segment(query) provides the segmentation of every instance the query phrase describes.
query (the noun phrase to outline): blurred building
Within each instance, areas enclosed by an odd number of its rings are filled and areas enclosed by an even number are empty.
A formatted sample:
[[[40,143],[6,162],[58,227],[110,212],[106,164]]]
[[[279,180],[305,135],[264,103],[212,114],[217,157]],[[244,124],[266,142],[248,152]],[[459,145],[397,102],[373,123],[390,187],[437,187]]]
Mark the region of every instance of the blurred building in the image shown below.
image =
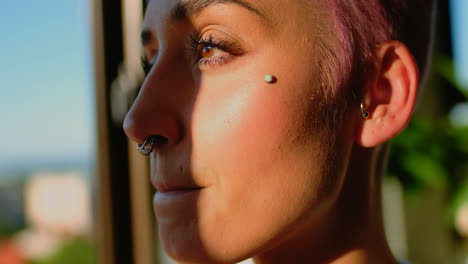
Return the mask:
[[[58,247],[66,240],[78,236],[84,236],[90,233],[92,225],[90,185],[82,175],[74,172],[62,173],[41,172],[35,174],[27,181],[24,192],[24,202],[25,216],[28,228],[17,235],[15,239],[16,243],[25,257],[29,259],[42,258],[46,257],[55,252]]]

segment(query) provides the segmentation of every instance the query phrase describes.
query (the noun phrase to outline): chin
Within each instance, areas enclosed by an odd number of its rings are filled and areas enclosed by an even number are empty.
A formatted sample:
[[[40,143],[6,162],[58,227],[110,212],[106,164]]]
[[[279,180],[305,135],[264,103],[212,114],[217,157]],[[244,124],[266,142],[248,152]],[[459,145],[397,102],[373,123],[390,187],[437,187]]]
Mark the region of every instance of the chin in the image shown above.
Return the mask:
[[[222,236],[216,234],[216,236],[205,234],[206,239],[201,238],[200,231],[196,223],[186,226],[171,227],[168,223],[163,223],[159,222],[158,226],[159,230],[159,238],[163,248],[169,257],[170,257],[178,263],[217,264],[226,263],[237,263],[249,258],[253,255],[253,251],[248,249],[253,245],[247,243],[240,245],[237,243],[230,243],[222,239]]]

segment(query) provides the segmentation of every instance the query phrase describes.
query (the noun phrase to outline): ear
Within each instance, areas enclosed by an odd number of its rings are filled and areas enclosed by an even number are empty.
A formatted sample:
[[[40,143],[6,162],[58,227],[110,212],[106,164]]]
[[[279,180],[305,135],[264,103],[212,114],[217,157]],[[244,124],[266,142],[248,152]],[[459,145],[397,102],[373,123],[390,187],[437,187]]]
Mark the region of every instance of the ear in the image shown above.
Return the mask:
[[[405,45],[397,41],[388,41],[378,47],[376,51],[376,68],[374,72],[373,77],[368,83],[364,92],[363,103],[366,110],[370,114],[368,119],[362,119],[362,124],[356,136],[357,142],[364,147],[373,147],[391,139],[403,130],[407,125],[411,117],[415,104],[418,85],[418,69],[413,56]]]

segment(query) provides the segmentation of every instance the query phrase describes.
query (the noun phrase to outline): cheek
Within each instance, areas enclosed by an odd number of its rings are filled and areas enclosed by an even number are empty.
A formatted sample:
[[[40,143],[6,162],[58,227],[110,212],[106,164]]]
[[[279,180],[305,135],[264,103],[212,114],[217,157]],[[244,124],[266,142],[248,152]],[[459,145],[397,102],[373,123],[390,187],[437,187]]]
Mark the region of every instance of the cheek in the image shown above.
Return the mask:
[[[270,86],[260,82],[244,84],[240,87],[224,87],[218,90],[202,91],[199,96],[193,113],[192,136],[193,152],[196,156],[194,163],[202,161],[221,170],[217,172],[217,182],[230,182],[230,186],[224,186],[227,190],[233,188],[232,184],[237,181],[242,182],[248,172],[252,181],[257,179],[251,175],[262,175],[268,167],[283,155],[288,144],[296,131],[300,118],[295,110],[287,107],[287,102],[278,92],[280,87]],[[227,173],[232,174],[242,174],[235,178],[220,176]],[[212,83],[209,87],[219,87]],[[294,116],[295,120],[290,119]]]
[[[267,84],[261,81],[253,83],[247,83],[234,87],[226,87],[216,90],[201,89],[194,108],[192,124],[192,143],[193,149],[192,164],[210,168],[210,173],[202,170],[196,172],[202,175],[209,175],[210,179],[205,179],[212,184],[204,197],[200,197],[198,209],[200,235],[205,247],[217,254],[240,256],[256,249],[289,227],[306,212],[318,208],[327,195],[323,192],[326,179],[322,172],[327,159],[327,152],[332,150],[324,149],[323,138],[316,136],[325,134],[320,127],[312,127],[307,126],[314,110],[313,103],[302,94],[298,88]],[[221,87],[211,83],[205,87]],[[216,250],[225,249],[221,253]]]

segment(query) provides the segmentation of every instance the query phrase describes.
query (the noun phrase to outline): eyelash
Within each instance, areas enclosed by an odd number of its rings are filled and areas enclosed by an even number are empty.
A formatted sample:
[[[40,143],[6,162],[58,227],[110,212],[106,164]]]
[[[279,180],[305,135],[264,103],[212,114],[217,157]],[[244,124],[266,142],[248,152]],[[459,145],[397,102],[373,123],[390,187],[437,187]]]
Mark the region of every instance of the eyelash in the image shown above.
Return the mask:
[[[201,71],[208,70],[221,65],[226,64],[233,60],[234,58],[243,54],[243,50],[235,44],[229,42],[224,40],[217,40],[211,34],[206,38],[201,38],[198,40],[191,34],[187,42],[188,42],[189,52],[191,53],[195,53],[196,59],[196,63]],[[204,46],[208,46],[217,50],[224,51],[222,52],[226,53],[220,56],[216,56],[211,58],[201,58],[200,51]],[[141,56],[141,61],[142,67],[146,75],[149,73],[153,65],[153,64],[149,62],[147,58]]]
[[[146,57],[142,56],[141,57],[141,65],[143,70],[145,74],[145,76],[148,75],[153,65],[153,64],[150,63]]]

